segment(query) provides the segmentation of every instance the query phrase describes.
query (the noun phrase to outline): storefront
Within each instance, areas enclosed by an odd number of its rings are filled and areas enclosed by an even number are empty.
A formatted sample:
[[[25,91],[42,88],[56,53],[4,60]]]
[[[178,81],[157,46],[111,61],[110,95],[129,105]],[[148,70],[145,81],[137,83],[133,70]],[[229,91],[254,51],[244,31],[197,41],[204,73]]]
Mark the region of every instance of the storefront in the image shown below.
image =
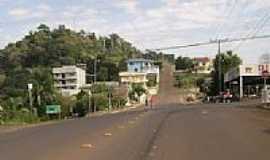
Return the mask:
[[[232,93],[237,96],[241,98],[246,97],[260,96],[261,94],[261,89],[262,89],[264,85],[264,81],[261,75],[262,71],[268,71],[270,68],[270,64],[261,65],[253,64],[244,64],[246,65],[241,65],[238,67],[232,69],[225,74],[224,81],[226,88],[231,90]],[[269,80],[267,80],[267,84],[269,84],[270,82]]]

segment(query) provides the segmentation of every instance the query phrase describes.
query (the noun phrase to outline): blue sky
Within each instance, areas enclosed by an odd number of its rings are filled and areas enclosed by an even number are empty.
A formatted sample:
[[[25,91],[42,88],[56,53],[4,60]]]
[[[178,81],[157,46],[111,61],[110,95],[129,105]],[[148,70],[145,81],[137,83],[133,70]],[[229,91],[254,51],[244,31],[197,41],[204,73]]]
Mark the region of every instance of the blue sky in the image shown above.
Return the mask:
[[[244,37],[248,35],[259,35],[270,34],[270,0],[106,0],[18,0],[14,1],[10,0],[0,0],[0,48],[2,48],[9,42],[13,42],[20,39],[31,30],[34,30],[41,23],[46,24],[52,28],[56,27],[60,24],[64,24],[70,28],[78,30],[83,29],[90,32],[96,32],[100,35],[107,35],[111,33],[117,33],[134,44],[137,47],[141,49],[157,48],[176,45],[181,45],[207,41],[218,38],[231,38]],[[243,58],[245,63],[257,63],[261,54],[270,53],[270,39],[249,41],[239,43],[222,44],[222,50],[234,49]],[[168,53],[175,53],[178,57],[179,55],[190,56],[209,56],[213,57],[217,51],[217,45],[215,45],[200,47],[166,51]],[[254,31],[258,27],[258,32]]]

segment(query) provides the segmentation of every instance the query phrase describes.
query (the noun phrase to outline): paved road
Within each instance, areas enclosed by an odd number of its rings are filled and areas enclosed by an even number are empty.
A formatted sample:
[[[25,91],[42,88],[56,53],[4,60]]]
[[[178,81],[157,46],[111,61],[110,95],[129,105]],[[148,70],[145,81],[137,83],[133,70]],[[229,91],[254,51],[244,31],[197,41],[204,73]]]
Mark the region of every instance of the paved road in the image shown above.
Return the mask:
[[[64,160],[72,160],[76,159],[85,160],[93,159],[102,160],[117,160],[121,159],[126,160],[142,160],[146,159],[165,160],[180,160],[178,159],[189,160],[233,159],[242,160],[268,160],[270,157],[269,146],[270,148],[270,112],[251,108],[242,108],[225,105],[180,106],[172,105],[167,107],[163,106],[158,107],[154,110],[145,112],[139,110],[99,117],[82,119],[44,126],[30,128],[7,134],[0,135],[0,150],[1,160],[47,160],[51,159]],[[93,148],[81,148],[81,144],[91,144]],[[106,133],[112,134],[105,137]]]
[[[97,117],[80,119],[42,126],[24,129],[19,131],[5,134],[0,134],[0,160],[6,160],[95,160],[217,160],[270,160],[270,112],[250,107],[246,108],[237,104],[212,104],[182,105],[172,102],[163,100],[168,96],[172,96],[173,90],[168,87],[164,87],[168,91],[162,90],[163,96],[159,96],[161,102],[154,109],[146,112],[141,108],[121,113]],[[89,147],[82,147],[83,144],[92,145]]]

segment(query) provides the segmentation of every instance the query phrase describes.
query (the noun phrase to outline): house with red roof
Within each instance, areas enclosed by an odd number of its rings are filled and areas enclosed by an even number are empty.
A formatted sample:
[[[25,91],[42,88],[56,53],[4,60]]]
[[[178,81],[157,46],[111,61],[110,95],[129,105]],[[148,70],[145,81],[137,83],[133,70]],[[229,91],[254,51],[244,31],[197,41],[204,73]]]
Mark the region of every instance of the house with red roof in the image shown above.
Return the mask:
[[[213,70],[213,63],[212,59],[211,59],[208,57],[195,57],[193,58],[194,64],[194,70],[193,72],[197,73],[210,74]]]

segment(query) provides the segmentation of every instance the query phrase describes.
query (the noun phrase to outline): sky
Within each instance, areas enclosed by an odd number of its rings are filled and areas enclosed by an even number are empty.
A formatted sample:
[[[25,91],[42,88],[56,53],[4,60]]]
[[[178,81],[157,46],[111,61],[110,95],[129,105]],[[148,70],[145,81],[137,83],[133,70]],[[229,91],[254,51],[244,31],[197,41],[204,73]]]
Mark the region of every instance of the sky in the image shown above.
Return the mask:
[[[9,43],[20,39],[30,31],[36,29],[39,24],[45,24],[52,28],[56,28],[58,25],[63,24],[70,28],[78,31],[82,29],[88,32],[95,32],[99,35],[108,35],[112,33],[116,33],[130,42],[136,47],[142,50],[160,48],[170,46],[191,44],[201,42],[207,42],[211,40],[266,35],[270,35],[270,0],[67,0],[0,0],[0,48],[4,48]],[[261,39],[257,40],[222,44],[220,49],[224,52],[228,50],[232,50],[242,58],[244,63],[258,63],[261,54],[270,53],[270,39]],[[173,50],[164,50],[165,53],[172,53],[178,56],[188,56],[192,57],[199,56],[205,56],[214,57],[217,52],[217,44],[212,45]]]

